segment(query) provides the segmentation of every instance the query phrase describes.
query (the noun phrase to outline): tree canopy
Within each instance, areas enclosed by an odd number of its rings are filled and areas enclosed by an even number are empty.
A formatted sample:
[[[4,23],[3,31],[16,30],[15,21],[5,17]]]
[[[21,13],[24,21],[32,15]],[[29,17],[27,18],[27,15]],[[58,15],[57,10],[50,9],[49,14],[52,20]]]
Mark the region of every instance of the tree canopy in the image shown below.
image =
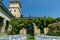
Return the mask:
[[[15,34],[13,33],[18,34],[21,29],[24,28],[28,28],[32,22],[35,23],[38,28],[42,30],[40,31],[43,31],[45,27],[48,27],[48,25],[56,22],[59,22],[60,18],[56,18],[48,17],[41,17],[37,18],[32,18],[32,20],[31,20],[28,18],[24,19],[26,18],[20,18],[19,20],[15,19],[11,19],[10,24],[12,25],[12,29],[11,33],[13,34]]]

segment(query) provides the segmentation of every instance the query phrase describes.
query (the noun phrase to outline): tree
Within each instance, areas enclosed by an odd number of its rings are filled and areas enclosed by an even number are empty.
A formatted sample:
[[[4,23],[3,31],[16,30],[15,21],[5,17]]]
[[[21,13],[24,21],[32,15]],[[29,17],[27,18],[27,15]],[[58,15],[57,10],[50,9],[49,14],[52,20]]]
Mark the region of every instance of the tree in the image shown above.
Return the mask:
[[[41,33],[43,33],[43,20],[44,22],[43,18],[40,17],[40,18],[33,19],[33,21],[40,30],[41,28]]]
[[[41,33],[44,33],[44,28],[47,27],[48,27],[48,25],[53,23],[57,21],[53,18],[49,17],[45,18],[47,17],[34,18],[33,17],[32,21],[30,16],[28,20],[28,18],[26,19],[20,18],[22,19],[17,20],[15,19],[11,19],[10,24],[12,25],[12,29],[11,33],[14,34],[18,34],[21,29],[24,28],[29,28],[30,24],[32,24],[32,22],[35,23],[38,28],[41,29]]]
[[[12,34],[18,34],[19,33],[18,28],[20,27],[16,26],[19,24],[17,20],[13,19],[11,19],[10,24],[12,25],[12,29],[10,33],[10,34],[14,35]]]
[[[30,26],[30,22],[29,19],[21,19],[17,20],[15,19],[11,19],[10,24],[12,25],[12,29],[10,33],[11,34],[19,34],[19,31],[23,28],[28,28]]]
[[[23,28],[28,28],[30,25],[30,23],[29,19],[24,19],[26,20],[22,20],[24,21],[23,23],[23,25],[24,23]]]
[[[50,29],[48,33],[47,34],[47,35],[54,36],[60,36],[60,26],[54,26],[56,27],[50,26],[49,27]]]
[[[37,18],[33,19],[33,21],[37,26],[39,29],[40,27],[41,33],[44,33],[44,28],[47,27],[48,27],[48,25],[53,23],[56,22],[55,19],[54,19],[50,17],[45,18],[47,17],[39,17],[41,18]]]
[[[60,17],[54,19],[58,22],[60,22]]]

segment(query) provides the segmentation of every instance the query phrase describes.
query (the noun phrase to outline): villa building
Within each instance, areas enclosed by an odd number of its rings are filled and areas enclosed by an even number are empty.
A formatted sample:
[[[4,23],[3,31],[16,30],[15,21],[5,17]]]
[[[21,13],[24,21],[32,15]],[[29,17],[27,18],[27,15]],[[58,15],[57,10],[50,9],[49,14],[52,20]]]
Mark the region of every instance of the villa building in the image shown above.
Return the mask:
[[[10,3],[9,10],[6,8],[2,2],[4,0],[0,0],[0,34],[7,33],[9,33],[11,31],[12,27],[9,22],[12,18],[20,18],[21,16],[21,4],[19,0],[10,0]]]
[[[9,22],[12,18],[20,18],[21,17],[21,4],[19,0],[10,0],[10,6],[9,6],[9,10],[4,6],[4,4],[0,1],[0,34],[2,34],[2,33],[9,33],[11,31],[12,27]],[[26,29],[23,28],[22,30],[20,30],[20,34],[24,35],[23,34],[26,34],[27,32],[30,32],[30,35],[33,32],[33,34],[40,34],[40,29],[37,29],[37,26],[33,23],[33,27],[32,26],[29,28],[29,30],[26,31]],[[32,24],[31,24],[32,25]],[[31,31],[31,32],[30,32]]]
[[[9,23],[9,21],[13,18],[15,17],[10,13],[10,11],[2,4],[4,3],[0,2],[0,33],[7,33],[9,30],[10,32],[11,26]]]

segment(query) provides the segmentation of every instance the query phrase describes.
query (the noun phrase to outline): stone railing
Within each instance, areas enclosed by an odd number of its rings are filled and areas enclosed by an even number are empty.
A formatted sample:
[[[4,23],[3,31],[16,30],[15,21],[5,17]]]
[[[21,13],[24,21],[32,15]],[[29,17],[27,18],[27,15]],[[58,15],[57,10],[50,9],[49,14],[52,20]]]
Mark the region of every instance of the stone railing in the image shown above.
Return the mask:
[[[60,37],[55,36],[51,36],[41,35],[39,36],[35,36],[35,40],[60,40]]]
[[[27,36],[25,35],[10,35],[6,36],[0,36],[0,40],[27,40]]]

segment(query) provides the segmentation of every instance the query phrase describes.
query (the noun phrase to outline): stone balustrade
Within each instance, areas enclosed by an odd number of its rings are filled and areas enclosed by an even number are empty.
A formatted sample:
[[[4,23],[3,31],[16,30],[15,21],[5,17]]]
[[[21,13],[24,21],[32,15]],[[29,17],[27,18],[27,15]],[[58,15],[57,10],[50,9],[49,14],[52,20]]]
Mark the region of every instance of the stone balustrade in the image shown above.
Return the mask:
[[[27,40],[27,36],[25,35],[10,35],[6,36],[0,36],[0,40]]]
[[[39,36],[35,36],[35,40],[60,40],[60,37],[55,36],[51,36],[41,35]]]

